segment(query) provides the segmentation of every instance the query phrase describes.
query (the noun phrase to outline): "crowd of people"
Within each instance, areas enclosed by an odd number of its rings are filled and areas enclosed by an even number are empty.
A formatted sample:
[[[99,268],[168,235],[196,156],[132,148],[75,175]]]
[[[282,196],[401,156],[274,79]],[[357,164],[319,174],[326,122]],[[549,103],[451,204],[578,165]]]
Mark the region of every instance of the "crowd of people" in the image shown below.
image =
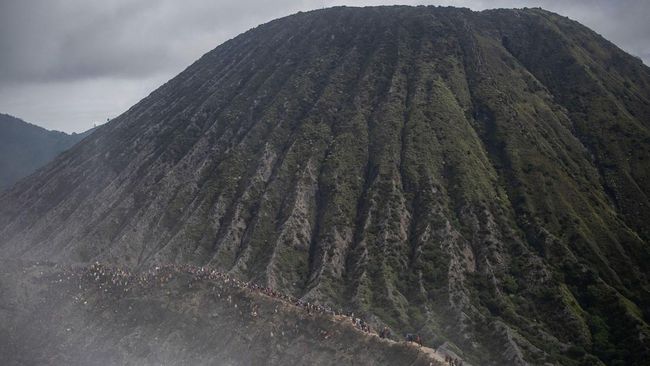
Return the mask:
[[[368,322],[357,316],[352,312],[346,312],[334,309],[329,306],[308,301],[285,294],[269,287],[260,285],[250,281],[243,281],[213,268],[202,266],[195,266],[187,264],[174,264],[158,265],[143,271],[134,272],[118,267],[109,266],[96,262],[89,266],[66,267],[58,279],[59,283],[63,280],[62,276],[67,276],[68,280],[75,278],[81,279],[80,289],[84,280],[94,282],[103,291],[109,293],[125,293],[132,291],[134,287],[143,288],[151,288],[157,286],[162,286],[173,280],[175,276],[182,274],[190,275],[192,280],[189,284],[191,288],[192,282],[205,281],[217,281],[226,286],[236,289],[247,289],[279,300],[305,310],[309,314],[320,314],[333,316],[350,322],[356,328],[368,334],[390,339],[391,335],[389,328],[383,327],[379,333],[375,332]],[[413,342],[422,345],[422,341],[419,335],[409,335],[405,336],[407,342]],[[253,308],[252,314],[257,317],[257,308]],[[459,364],[449,363],[454,366]]]
[[[405,340],[408,342],[412,342],[418,344],[421,348],[422,344],[422,340],[420,336],[416,334],[412,334],[408,333],[405,336]]]
[[[97,262],[87,267],[71,267],[66,269],[68,280],[73,276],[77,276],[83,279],[93,281],[105,292],[128,292],[131,287],[147,288],[164,285],[173,279],[174,275],[183,274],[190,274],[192,281],[202,281],[206,280],[217,281],[233,288],[250,290],[282,301],[303,309],[309,314],[321,314],[346,318],[358,329],[371,334],[376,334],[369,324],[364,320],[356,316],[352,313],[334,309],[330,306],[304,300],[285,294],[267,286],[263,286],[250,281],[243,281],[213,268],[194,266],[186,264],[173,264],[159,265],[147,270],[136,273],[117,267],[111,267]]]

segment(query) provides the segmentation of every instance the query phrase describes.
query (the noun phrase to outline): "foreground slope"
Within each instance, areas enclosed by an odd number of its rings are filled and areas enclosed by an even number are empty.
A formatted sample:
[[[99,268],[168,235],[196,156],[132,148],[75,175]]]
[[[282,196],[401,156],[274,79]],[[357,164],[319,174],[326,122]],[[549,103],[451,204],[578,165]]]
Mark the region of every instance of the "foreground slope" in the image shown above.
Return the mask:
[[[139,267],[170,261],[208,265],[306,299],[353,309],[378,326],[388,325],[397,332],[418,331],[431,346],[449,341],[460,347],[465,358],[480,364],[642,364],[650,355],[649,247],[650,233],[650,69],[594,33],[569,19],[538,9],[473,12],[465,9],[422,7],[381,7],[377,8],[336,8],[294,15],[262,25],[219,46],[150,95],[39,172],[0,197],[0,244],[5,255],[83,262],[97,259]]]
[[[0,190],[6,189],[20,179],[32,173],[54,159],[58,154],[74,145],[85,137],[87,133],[78,134],[74,133],[70,135],[57,131],[49,131],[9,115],[0,114]]]
[[[226,278],[210,278],[199,276],[196,270],[168,267],[145,273],[132,273],[119,269],[99,265],[63,267],[47,263],[0,261],[0,286],[4,295],[0,300],[0,356],[3,365],[228,365],[232,366],[283,365],[378,365],[443,366],[414,344],[392,342],[360,331],[347,319],[317,312],[310,312],[246,287],[241,287]]]

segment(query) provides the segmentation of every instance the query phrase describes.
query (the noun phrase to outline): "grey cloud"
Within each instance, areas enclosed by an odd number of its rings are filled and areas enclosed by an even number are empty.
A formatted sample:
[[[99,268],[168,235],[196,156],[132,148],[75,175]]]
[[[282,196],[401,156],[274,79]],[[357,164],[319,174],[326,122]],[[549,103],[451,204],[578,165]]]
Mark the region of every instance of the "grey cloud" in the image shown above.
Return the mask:
[[[292,2],[261,2],[255,7],[247,6],[246,2],[230,1],[223,2],[205,1],[184,2],[168,0],[164,1],[138,1],[111,2],[23,1],[3,3],[0,13],[0,82],[71,80],[111,76],[116,77],[148,77],[159,72],[177,70],[180,66],[189,62],[188,57],[199,57],[193,41],[197,36],[205,41],[199,46],[202,53],[222,42],[225,37],[233,36],[252,20],[268,18],[264,14],[281,15],[283,8],[291,8]]]
[[[153,42],[136,44],[142,39],[127,37],[126,31],[137,35],[138,27],[129,27],[129,21],[142,10],[123,4],[116,5],[112,8],[94,8],[91,2],[82,2],[73,7],[71,2],[58,1],[38,2],[10,2],[0,13],[2,17],[0,24],[0,58],[2,65],[0,72],[0,80],[4,82],[42,81],[80,79],[91,77],[130,75],[151,71],[142,65],[148,60],[158,59],[161,61],[148,66],[155,68],[164,63],[166,59],[165,50]]]

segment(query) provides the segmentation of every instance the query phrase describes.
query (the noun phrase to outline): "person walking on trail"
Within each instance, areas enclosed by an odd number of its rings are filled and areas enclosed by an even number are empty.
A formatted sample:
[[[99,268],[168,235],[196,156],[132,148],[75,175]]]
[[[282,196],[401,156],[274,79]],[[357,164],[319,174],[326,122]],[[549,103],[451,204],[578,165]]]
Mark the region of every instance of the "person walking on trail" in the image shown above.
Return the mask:
[[[411,342],[416,343],[421,347],[422,347],[422,340],[420,336],[415,334],[407,333],[405,338],[407,342]]]
[[[420,335],[416,335],[415,339],[415,343],[417,343],[421,348],[422,346],[422,339]]]

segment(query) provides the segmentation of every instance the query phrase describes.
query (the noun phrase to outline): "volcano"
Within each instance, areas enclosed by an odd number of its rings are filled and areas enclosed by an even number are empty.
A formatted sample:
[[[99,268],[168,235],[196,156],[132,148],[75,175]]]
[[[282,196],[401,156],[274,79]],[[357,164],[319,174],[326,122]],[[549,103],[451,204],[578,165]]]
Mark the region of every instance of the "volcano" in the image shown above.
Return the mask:
[[[553,365],[643,365],[650,357],[650,69],[589,29],[565,17],[540,9],[472,11],[458,8],[397,6],[361,8],[338,7],[293,15],[258,26],[218,46],[120,116],[107,123],[44,168],[0,195],[0,247],[4,257],[72,264],[99,262],[139,269],[169,263],[210,267],[308,301],[354,310],[375,326],[387,326],[397,335],[416,331],[431,348],[445,344],[473,364]]]

